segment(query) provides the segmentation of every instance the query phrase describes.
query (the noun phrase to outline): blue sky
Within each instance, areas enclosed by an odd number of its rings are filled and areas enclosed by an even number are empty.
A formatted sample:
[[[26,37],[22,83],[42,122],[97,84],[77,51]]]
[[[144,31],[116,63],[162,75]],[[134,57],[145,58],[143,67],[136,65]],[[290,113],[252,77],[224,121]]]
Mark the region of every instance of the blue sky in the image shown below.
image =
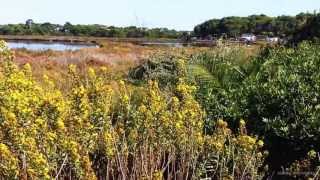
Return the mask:
[[[38,22],[49,22],[63,24],[68,21],[74,24],[100,24],[120,26],[132,26],[130,25],[149,27],[164,27],[173,28],[179,30],[192,30],[194,26],[206,20],[214,18],[220,18],[226,16],[245,16],[253,14],[264,14],[272,16],[283,15],[294,15],[300,12],[311,12],[320,10],[320,0],[1,0],[0,9],[0,24],[15,23],[24,23],[26,19],[30,18]]]

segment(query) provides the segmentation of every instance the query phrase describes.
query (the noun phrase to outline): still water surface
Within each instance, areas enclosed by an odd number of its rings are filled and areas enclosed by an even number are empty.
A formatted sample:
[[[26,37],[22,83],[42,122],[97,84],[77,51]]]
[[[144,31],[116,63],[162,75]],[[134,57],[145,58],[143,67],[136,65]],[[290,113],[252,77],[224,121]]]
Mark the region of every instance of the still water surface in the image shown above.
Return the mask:
[[[12,42],[7,42],[9,48],[14,49],[19,49],[23,48],[28,50],[37,51],[53,50],[56,51],[64,51],[69,50],[73,51],[85,48],[97,48],[98,46],[93,44],[89,45],[90,44],[81,44],[73,43],[55,42],[50,43],[45,42],[41,42],[23,41],[16,41]]]

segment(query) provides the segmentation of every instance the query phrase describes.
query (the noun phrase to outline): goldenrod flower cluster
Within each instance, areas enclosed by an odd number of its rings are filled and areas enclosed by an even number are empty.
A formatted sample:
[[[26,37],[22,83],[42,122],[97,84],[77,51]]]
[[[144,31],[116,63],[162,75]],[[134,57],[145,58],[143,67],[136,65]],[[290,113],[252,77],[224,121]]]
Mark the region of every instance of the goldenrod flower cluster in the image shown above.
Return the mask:
[[[262,167],[264,160],[268,153],[263,151],[262,150],[264,144],[263,140],[259,140],[255,137],[249,136],[246,132],[245,128],[246,124],[244,120],[240,120],[239,125],[239,133],[237,134],[232,133],[228,126],[227,122],[220,119],[216,123],[216,128],[213,134],[205,137],[205,143],[206,153],[207,159],[211,159],[211,161],[217,162],[213,165],[208,165],[215,167],[216,171],[220,172],[220,174],[216,175],[217,178],[228,179],[231,177],[231,179],[242,179],[245,173],[246,178],[253,179],[259,179],[263,178],[263,173],[261,173],[258,167]]]
[[[236,167],[243,171],[254,172],[253,167],[243,168],[239,165],[250,161],[253,156],[255,162],[260,163],[262,156],[259,160],[256,155],[263,143],[255,138],[242,133],[237,136],[232,133],[227,124],[222,120],[217,120],[217,128],[213,135],[206,135],[203,131],[204,112],[194,98],[193,94],[195,87],[188,85],[182,79],[177,85],[173,93],[166,93],[159,88],[157,81],[150,81],[146,87],[133,87],[122,81],[113,86],[103,78],[97,74],[98,71],[104,73],[106,68],[100,70],[89,68],[86,77],[80,77],[76,66],[70,64],[68,80],[70,88],[59,90],[48,76],[44,75],[42,83],[35,80],[32,74],[32,67],[27,64],[21,68],[17,67],[13,62],[13,56],[3,43],[0,43],[1,66],[0,81],[0,178],[11,179],[96,179],[100,178],[115,179],[161,179],[165,176],[169,179],[179,178],[186,179],[200,175],[196,170],[200,165],[199,159],[219,156],[219,162],[224,158],[226,164],[232,161]],[[231,171],[224,170],[220,177],[227,177],[223,175],[232,175]],[[243,122],[241,128],[246,127]]]

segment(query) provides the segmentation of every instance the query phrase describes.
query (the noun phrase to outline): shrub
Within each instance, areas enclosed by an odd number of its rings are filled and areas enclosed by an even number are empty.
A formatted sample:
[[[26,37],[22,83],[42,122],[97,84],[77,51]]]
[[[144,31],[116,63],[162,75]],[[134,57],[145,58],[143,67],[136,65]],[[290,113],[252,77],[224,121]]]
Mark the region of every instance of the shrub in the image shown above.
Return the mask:
[[[205,108],[209,116],[214,118],[209,118],[206,124],[207,131],[211,131],[214,127],[214,123],[211,119],[225,118],[229,120],[230,125],[234,128],[237,120],[243,118],[248,119],[248,126],[249,132],[266,137],[266,146],[270,151],[268,162],[272,165],[272,169],[277,169],[281,166],[287,166],[294,161],[299,159],[305,156],[309,150],[314,149],[319,152],[319,135],[318,131],[320,126],[319,115],[319,73],[318,68],[320,61],[319,46],[308,43],[302,43],[296,48],[288,48],[282,47],[265,49],[259,56],[250,60],[244,64],[237,64],[237,56],[233,56],[234,62],[226,61],[216,56],[212,56],[202,55],[194,60],[197,65],[202,63],[209,67],[221,67],[222,70],[218,69],[211,74],[210,68],[205,68],[206,72],[210,74],[210,81],[195,80],[199,84],[198,99]],[[220,76],[224,78],[222,86],[218,80]]]
[[[174,56],[168,55],[158,55],[160,56],[153,57],[141,65],[129,71],[129,80],[133,81],[134,82],[146,82],[150,80],[155,80],[159,83],[160,87],[175,86],[178,82],[179,78],[180,78],[184,77],[186,72],[185,61],[182,59]]]

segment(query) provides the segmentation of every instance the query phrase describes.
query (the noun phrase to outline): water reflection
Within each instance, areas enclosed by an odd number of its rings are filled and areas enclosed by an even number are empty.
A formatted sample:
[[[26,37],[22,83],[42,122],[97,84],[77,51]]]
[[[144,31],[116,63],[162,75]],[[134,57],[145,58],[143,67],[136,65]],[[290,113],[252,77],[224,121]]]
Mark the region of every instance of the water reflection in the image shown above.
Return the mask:
[[[41,42],[23,41],[16,41],[14,42],[7,42],[9,48],[14,49],[19,49],[23,48],[28,50],[37,51],[53,50],[56,51],[64,51],[69,50],[73,51],[85,48],[96,48],[99,46],[92,44],[93,45],[85,44],[68,43],[60,42]]]

